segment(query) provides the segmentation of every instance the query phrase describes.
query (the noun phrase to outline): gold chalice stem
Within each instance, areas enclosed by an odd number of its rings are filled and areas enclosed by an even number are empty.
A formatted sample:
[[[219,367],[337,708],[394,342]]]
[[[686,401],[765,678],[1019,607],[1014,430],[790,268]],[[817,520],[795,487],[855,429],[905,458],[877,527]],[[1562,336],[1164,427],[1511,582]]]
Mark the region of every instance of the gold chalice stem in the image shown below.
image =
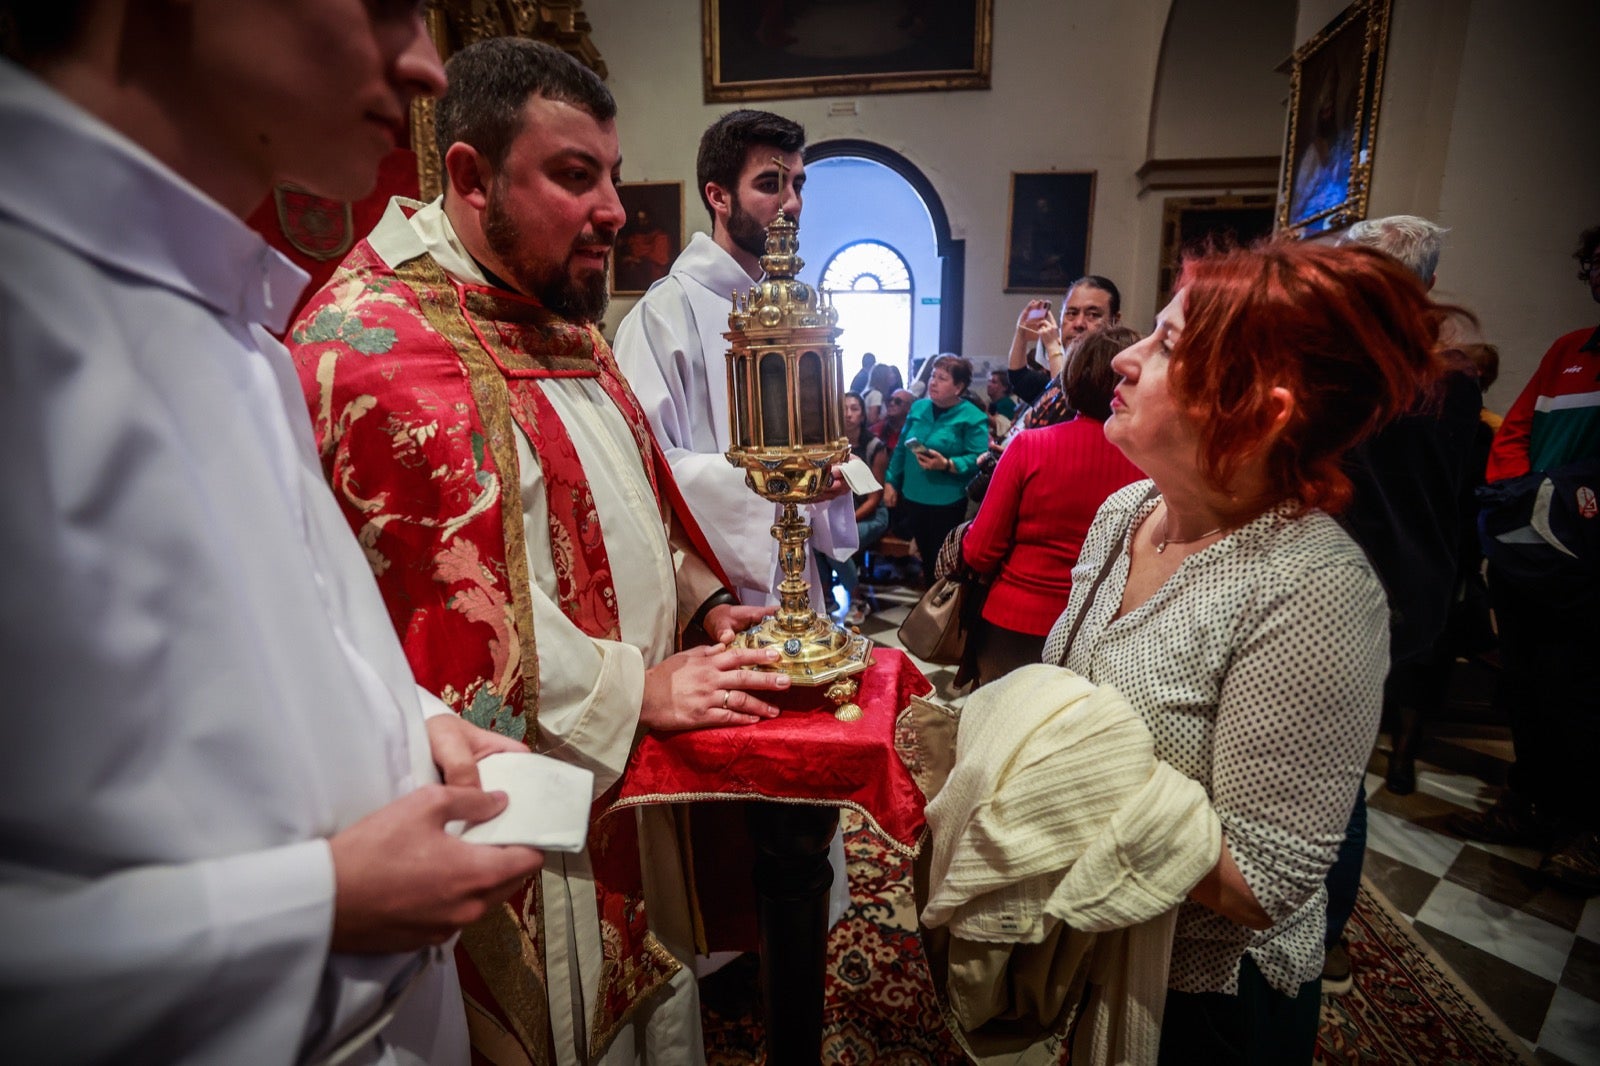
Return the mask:
[[[809,630],[816,616],[811,607],[809,596],[809,584],[805,578],[805,567],[807,543],[811,535],[809,524],[801,518],[796,503],[785,503],[781,519],[770,529],[780,548],[780,566],[784,575],[779,585],[780,606],[776,616],[779,628],[785,633],[802,634]]]

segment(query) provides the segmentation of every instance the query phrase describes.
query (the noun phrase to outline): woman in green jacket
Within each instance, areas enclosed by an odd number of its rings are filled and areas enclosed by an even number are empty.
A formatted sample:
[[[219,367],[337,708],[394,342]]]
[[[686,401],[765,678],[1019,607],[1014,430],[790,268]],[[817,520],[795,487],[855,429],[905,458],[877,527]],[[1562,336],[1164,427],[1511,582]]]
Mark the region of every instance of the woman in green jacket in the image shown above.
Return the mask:
[[[967,507],[965,488],[976,472],[976,460],[986,451],[989,438],[986,415],[979,407],[962,399],[972,379],[971,364],[963,357],[947,354],[936,357],[928,382],[927,395],[912,406],[889,465],[884,500],[889,507],[898,507],[909,525],[921,557],[925,584],[932,584],[937,553],[950,532],[964,520]]]

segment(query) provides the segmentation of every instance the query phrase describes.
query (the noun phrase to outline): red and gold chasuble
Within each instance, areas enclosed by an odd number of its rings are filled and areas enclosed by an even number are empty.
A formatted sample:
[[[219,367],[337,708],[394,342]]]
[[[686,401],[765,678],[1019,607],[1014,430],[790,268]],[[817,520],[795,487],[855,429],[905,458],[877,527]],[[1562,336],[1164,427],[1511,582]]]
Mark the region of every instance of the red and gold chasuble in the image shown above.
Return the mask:
[[[364,241],[307,305],[289,339],[312,415],[324,469],[375,573],[417,680],[473,723],[535,744],[539,669],[527,566],[516,435],[525,433],[543,473],[559,608],[588,636],[620,639],[616,594],[594,501],[576,449],[538,382],[553,377],[595,377],[629,425],[667,523],[673,515],[710,566],[717,565],[681,497],[641,409],[596,329],[566,322],[529,299],[508,291],[458,283],[425,254],[391,270]],[[511,1040],[531,1063],[554,1062],[538,875],[510,900],[464,932],[457,952],[479,1060],[499,1059]],[[587,1045],[597,1058],[632,1012],[680,968],[646,926],[635,820],[629,815],[600,818],[617,788],[594,804],[588,847],[595,878],[604,959]],[[500,1030],[483,1041],[485,1016]]]

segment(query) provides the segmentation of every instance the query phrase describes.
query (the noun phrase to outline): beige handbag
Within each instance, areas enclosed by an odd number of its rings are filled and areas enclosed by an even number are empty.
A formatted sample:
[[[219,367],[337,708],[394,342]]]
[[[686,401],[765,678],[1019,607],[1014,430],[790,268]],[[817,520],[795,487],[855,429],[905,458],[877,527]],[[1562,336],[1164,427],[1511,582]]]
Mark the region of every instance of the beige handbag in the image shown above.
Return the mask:
[[[945,665],[960,665],[970,630],[967,619],[972,612],[962,610],[972,590],[959,571],[936,579],[903,621],[898,630],[899,643],[915,657],[930,663]]]

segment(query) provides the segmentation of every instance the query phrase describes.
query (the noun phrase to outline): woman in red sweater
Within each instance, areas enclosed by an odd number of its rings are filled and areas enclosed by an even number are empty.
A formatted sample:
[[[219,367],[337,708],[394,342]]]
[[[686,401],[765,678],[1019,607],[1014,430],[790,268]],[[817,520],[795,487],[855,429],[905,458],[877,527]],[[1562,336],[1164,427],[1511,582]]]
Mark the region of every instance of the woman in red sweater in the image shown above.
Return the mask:
[[[1068,603],[1073,569],[1086,532],[1101,504],[1115,491],[1146,476],[1105,439],[1103,428],[1118,376],[1111,368],[1112,357],[1139,338],[1131,329],[1087,333],[1070,347],[1062,374],[1062,389],[1078,416],[1068,421],[1019,433],[1004,450],[979,511],[962,540],[962,559],[974,572],[994,577],[979,620],[968,642],[968,654],[981,686],[1020,666],[1039,661],[1047,634]]]

